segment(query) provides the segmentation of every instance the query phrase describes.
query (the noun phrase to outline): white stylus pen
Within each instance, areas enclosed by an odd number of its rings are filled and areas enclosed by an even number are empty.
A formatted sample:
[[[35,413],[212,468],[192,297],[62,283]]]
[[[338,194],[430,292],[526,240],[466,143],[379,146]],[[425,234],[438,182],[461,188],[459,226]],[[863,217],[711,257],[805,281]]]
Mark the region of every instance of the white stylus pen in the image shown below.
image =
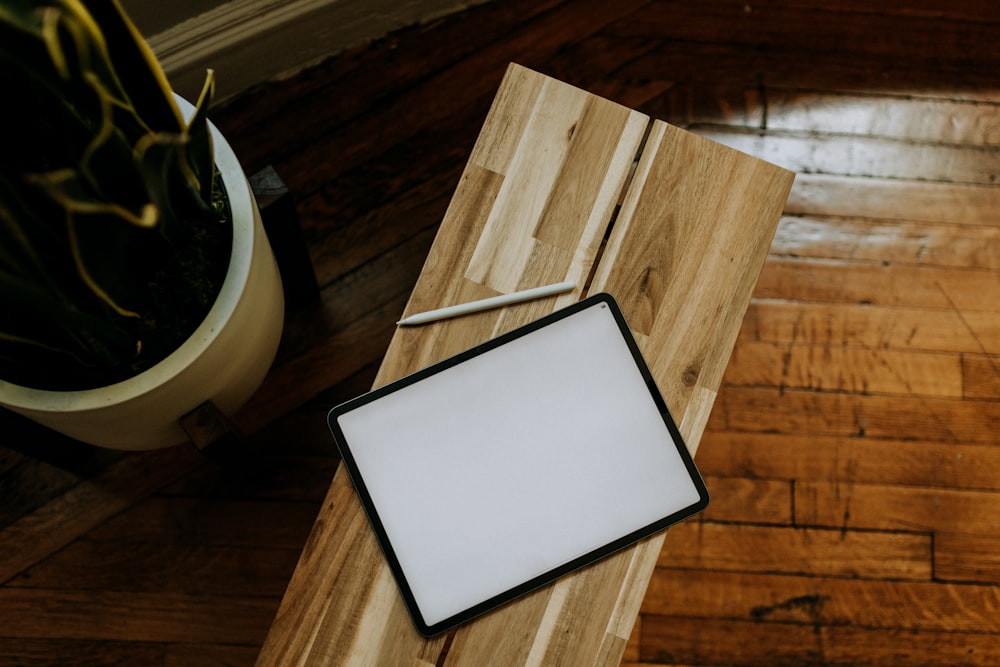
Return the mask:
[[[575,289],[575,283],[570,280],[558,283],[539,287],[462,304],[455,305],[408,316],[397,322],[398,325],[417,325],[489,309],[563,293]]]

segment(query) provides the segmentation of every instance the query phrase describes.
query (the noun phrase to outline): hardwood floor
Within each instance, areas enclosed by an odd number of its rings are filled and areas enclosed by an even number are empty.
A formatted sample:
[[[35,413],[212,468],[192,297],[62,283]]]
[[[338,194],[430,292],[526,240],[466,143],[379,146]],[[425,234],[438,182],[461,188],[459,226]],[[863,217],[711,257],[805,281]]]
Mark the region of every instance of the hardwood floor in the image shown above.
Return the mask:
[[[1000,662],[1000,130],[1000,12],[986,0],[911,0],[881,9],[858,0],[806,3],[497,0],[428,25],[408,29],[231,102],[213,114],[250,172],[272,163],[294,193],[322,293],[320,302],[289,312],[279,362],[238,421],[247,434],[248,470],[222,469],[185,447],[140,454],[110,452],[76,444],[5,412],[0,420],[0,665],[253,665],[338,461],[323,418],[331,405],[368,389],[507,63],[512,60],[799,172],[697,456],[713,500],[703,516],[671,529],[624,658],[627,665],[991,665]]]

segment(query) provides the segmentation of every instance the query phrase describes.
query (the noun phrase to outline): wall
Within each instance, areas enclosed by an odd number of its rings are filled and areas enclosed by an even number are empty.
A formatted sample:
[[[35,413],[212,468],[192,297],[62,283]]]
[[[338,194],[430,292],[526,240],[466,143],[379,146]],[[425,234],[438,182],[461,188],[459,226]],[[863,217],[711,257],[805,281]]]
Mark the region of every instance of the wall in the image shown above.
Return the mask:
[[[375,39],[404,26],[427,22],[486,0],[232,0],[226,3],[215,0],[176,0],[167,4],[156,0],[122,0],[123,4],[160,59],[176,91],[189,98],[197,96],[207,68],[215,68],[217,77],[217,100],[223,100],[258,83],[292,74],[331,55]]]

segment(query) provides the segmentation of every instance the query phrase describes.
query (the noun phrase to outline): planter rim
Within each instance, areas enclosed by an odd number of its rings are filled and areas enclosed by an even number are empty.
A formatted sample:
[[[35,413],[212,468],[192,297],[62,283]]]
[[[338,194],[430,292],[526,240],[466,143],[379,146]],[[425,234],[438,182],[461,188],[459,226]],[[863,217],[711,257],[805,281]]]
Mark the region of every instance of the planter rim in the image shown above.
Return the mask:
[[[60,391],[37,389],[16,384],[0,379],[0,394],[3,404],[16,408],[66,412],[85,411],[117,404],[147,393],[176,377],[213,342],[237,306],[249,274],[256,231],[254,227],[254,201],[242,168],[233,150],[219,130],[209,122],[214,148],[215,165],[219,170],[228,195],[233,227],[233,243],[228,268],[218,295],[205,318],[188,339],[169,355],[152,367],[135,376],[113,384],[84,390]],[[187,117],[194,111],[194,107],[180,97],[175,97]]]

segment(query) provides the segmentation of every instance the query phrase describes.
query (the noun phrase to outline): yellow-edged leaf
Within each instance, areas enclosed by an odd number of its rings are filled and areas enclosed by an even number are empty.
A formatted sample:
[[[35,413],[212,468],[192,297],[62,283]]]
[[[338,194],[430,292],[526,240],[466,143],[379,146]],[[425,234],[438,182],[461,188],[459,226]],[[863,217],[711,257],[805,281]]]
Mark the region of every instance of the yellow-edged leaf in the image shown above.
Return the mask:
[[[141,316],[137,313],[119,306],[93,278],[89,272],[83,260],[79,245],[79,241],[75,227],[76,223],[71,214],[67,212],[67,227],[71,250],[75,265],[81,278],[90,290],[107,305],[121,316],[137,318]]]
[[[62,169],[51,172],[27,175],[26,180],[30,183],[45,189],[48,195],[68,212],[75,214],[105,214],[117,217],[139,227],[148,228],[155,227],[159,219],[159,215],[155,205],[145,204],[137,214],[115,203],[84,199],[74,196],[70,191],[78,176],[77,172],[71,169]]]

